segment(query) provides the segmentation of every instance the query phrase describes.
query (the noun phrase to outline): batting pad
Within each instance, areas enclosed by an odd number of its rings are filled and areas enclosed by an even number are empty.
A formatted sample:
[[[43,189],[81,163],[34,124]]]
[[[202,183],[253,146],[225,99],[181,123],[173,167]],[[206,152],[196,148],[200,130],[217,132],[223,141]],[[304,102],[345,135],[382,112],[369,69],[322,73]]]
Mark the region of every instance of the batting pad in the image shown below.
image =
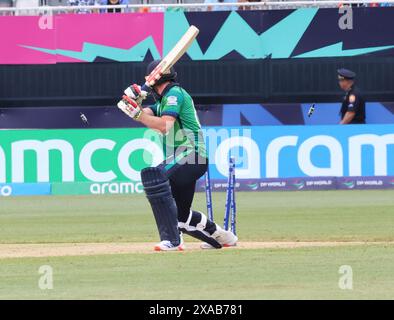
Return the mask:
[[[177,211],[177,207],[174,199],[172,195],[171,188],[168,179],[162,169],[154,167],[141,170],[141,178],[145,193],[151,206],[155,218],[161,241],[167,240],[176,246],[180,244],[180,237],[178,228]]]

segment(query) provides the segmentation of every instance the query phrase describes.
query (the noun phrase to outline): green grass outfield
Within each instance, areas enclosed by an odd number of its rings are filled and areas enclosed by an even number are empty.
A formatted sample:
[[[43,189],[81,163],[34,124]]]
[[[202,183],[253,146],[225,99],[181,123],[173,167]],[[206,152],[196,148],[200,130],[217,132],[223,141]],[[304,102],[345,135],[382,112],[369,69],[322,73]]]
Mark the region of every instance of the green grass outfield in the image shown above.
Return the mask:
[[[0,259],[0,298],[65,299],[69,298],[86,299],[94,298],[117,299],[274,299],[282,298],[291,299],[368,299],[394,299],[394,243],[374,243],[355,246],[292,248],[240,249],[229,249],[210,251],[195,251],[176,253],[139,253],[106,255]],[[394,242],[394,191],[315,191],[311,192],[261,192],[237,193],[238,219],[238,231],[241,241],[342,241]],[[0,244],[54,243],[87,243],[152,242],[157,241],[156,227],[147,202],[142,195],[127,196],[65,196],[0,198]],[[51,265],[54,272],[54,289],[43,291],[38,288],[38,270],[41,265]],[[337,286],[340,276],[338,272],[340,265],[350,265],[353,270],[353,290],[342,290]],[[217,221],[222,221],[224,208],[224,193],[215,193],[213,201]],[[205,210],[204,194],[196,194],[195,209]]]

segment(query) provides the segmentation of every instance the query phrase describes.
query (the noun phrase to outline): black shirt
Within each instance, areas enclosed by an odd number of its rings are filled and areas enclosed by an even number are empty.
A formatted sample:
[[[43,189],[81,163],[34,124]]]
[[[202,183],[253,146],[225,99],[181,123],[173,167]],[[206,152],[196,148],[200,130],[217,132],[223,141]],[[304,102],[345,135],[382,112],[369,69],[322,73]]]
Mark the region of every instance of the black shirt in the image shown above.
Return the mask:
[[[347,92],[343,100],[341,109],[340,113],[341,115],[341,119],[343,119],[347,111],[356,113],[353,119],[350,123],[353,124],[365,124],[365,102],[358,88],[353,85],[351,89]]]

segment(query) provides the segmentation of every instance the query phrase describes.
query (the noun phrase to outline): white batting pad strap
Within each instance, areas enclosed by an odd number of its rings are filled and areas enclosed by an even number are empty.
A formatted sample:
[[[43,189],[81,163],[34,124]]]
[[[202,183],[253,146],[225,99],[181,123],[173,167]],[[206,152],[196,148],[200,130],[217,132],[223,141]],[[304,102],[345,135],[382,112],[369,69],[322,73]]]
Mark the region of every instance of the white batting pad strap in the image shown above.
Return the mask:
[[[188,231],[195,231],[196,229],[195,227],[191,227],[190,224],[190,222],[192,218],[192,212],[191,209],[188,217],[188,218],[186,222],[182,222],[178,221],[178,228],[182,228]]]
[[[203,230],[205,230],[207,222],[207,218],[204,214],[200,212],[195,212],[198,213],[200,215],[201,219],[201,221],[195,226],[190,225],[191,220],[193,216],[193,212],[191,210],[188,219],[185,223],[183,222],[178,222],[178,227],[181,228],[185,229],[188,231],[196,231],[196,230],[204,232],[204,234],[208,235],[210,234]]]
[[[187,231],[186,225],[187,227],[186,223],[185,223],[178,221],[178,228],[182,229],[186,229]]]
[[[193,226],[190,226],[189,224],[181,222],[178,222],[178,228],[183,229],[187,230],[185,231],[191,231],[189,232],[196,231],[197,231],[197,228]]]
[[[190,225],[190,224],[192,217],[193,213],[191,209],[189,215],[189,216],[186,222],[186,225]]]
[[[201,219],[200,223],[197,224],[196,229],[202,231],[206,228],[207,218],[205,215],[199,212],[201,216]]]

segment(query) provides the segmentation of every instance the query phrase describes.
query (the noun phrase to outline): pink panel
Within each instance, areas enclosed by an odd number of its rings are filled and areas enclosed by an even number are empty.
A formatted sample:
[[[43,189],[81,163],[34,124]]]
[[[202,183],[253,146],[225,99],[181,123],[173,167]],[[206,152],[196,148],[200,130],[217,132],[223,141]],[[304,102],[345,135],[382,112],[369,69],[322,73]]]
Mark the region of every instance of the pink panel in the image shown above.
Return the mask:
[[[55,16],[51,29],[45,29],[52,24],[46,17],[0,17],[0,64],[49,64],[59,62],[75,62],[82,61],[58,54],[52,54],[23,47],[29,46],[46,50],[53,50],[58,49],[78,52],[82,51],[84,42],[122,49],[129,49],[140,42],[151,36],[159,53],[162,54],[164,17],[163,13],[131,13],[127,14],[68,14]]]
[[[77,14],[59,16],[57,19],[57,48],[65,50],[82,51],[83,43],[86,42],[123,49],[129,49],[151,35],[160,54],[162,53],[164,16],[162,13],[130,13],[128,14],[91,14],[87,15]],[[59,55],[58,62],[71,62],[77,60]]]
[[[55,49],[55,33],[54,29],[44,29],[51,26],[47,17],[22,17],[5,16],[0,18],[0,64],[47,64],[56,63],[56,56],[24,48],[21,45],[44,47],[50,49]]]

